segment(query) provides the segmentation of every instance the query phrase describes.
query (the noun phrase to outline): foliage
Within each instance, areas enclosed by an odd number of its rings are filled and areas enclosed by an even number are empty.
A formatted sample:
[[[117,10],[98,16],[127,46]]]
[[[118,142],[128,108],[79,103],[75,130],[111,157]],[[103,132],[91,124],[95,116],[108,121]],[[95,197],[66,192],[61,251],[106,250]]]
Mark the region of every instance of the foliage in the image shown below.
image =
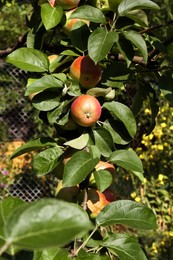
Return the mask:
[[[10,159],[29,152],[36,151],[33,160],[33,169],[37,177],[55,175],[59,180],[55,198],[38,200],[29,204],[15,198],[8,198],[0,203],[0,221],[1,225],[0,234],[0,254],[14,255],[25,250],[33,251],[32,259],[44,258],[44,255],[55,255],[57,259],[61,258],[63,253],[64,259],[73,258],[80,259],[88,257],[102,259],[148,259],[133,234],[112,231],[111,227],[120,225],[129,227],[136,230],[154,230],[158,228],[156,216],[152,209],[144,204],[129,200],[123,199],[110,202],[104,194],[103,188],[111,188],[114,192],[116,173],[112,174],[112,183],[105,186],[105,178],[101,178],[97,172],[96,167],[100,160],[111,163],[118,169],[122,169],[144,183],[144,170],[140,157],[130,145],[137,134],[138,127],[136,119],[141,110],[144,100],[148,100],[151,111],[150,123],[147,130],[148,135],[154,129],[159,108],[158,102],[161,91],[172,102],[172,89],[170,84],[172,79],[172,61],[166,50],[166,45],[162,44],[160,40],[150,34],[152,29],[148,29],[147,12],[159,12],[159,6],[150,0],[140,1],[123,0],[115,6],[113,0],[108,1],[109,8],[106,12],[93,5],[92,1],[81,1],[79,5],[71,15],[69,19],[75,19],[88,20],[89,24],[79,21],[72,28],[70,34],[66,34],[63,30],[65,22],[65,10],[55,1],[40,1],[34,0],[32,4],[32,13],[27,16],[27,25],[29,29],[24,46],[15,49],[12,53],[8,55],[6,61],[21,69],[37,73],[36,76],[28,79],[25,95],[30,96],[33,107],[39,111],[39,116],[47,126],[51,125],[55,130],[53,135],[32,140],[15,150]],[[83,94],[87,94],[97,97],[102,107],[101,116],[97,122],[89,127],[83,127],[77,124],[71,128],[71,105],[75,98]],[[95,63],[100,65],[103,71],[100,82],[94,87],[87,89],[71,76],[69,70],[71,64],[77,56],[89,56]],[[128,89],[130,85],[135,91],[135,96],[131,105],[128,105]],[[93,211],[87,205],[90,200],[97,207],[98,200],[93,196],[99,195],[99,212]],[[51,54],[58,54],[53,63],[50,59]],[[102,172],[104,177],[111,173],[107,170]],[[66,162],[67,153],[73,151]],[[71,197],[66,197],[69,188]],[[164,82],[166,78],[168,84],[165,88]],[[90,179],[94,178],[94,186]],[[59,199],[60,193],[65,195]]]

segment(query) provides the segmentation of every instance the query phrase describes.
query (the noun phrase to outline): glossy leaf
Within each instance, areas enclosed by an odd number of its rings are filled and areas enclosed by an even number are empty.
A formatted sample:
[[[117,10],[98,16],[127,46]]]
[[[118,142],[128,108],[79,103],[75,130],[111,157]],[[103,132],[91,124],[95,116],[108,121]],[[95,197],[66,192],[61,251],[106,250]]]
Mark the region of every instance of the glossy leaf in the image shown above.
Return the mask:
[[[28,83],[26,87],[25,96],[29,95],[30,94],[42,91],[50,88],[54,89],[59,88],[63,88],[63,82],[60,80],[51,75],[44,75],[43,77],[38,79],[32,80],[32,82],[28,81]]]
[[[14,197],[10,197],[5,199],[0,202],[0,238],[3,238],[4,237],[3,232],[3,228],[7,221],[8,217],[11,213],[14,210],[18,207],[26,203],[22,200],[18,198]]]
[[[42,52],[36,49],[23,47],[14,51],[10,54],[8,55],[6,60],[7,62],[12,64],[21,69],[24,70],[32,72],[43,72],[48,71],[49,65],[49,61],[46,55]]]
[[[60,95],[58,95],[58,93],[52,91],[48,91],[44,90],[46,91],[40,93],[33,97],[32,101],[32,105],[37,109],[41,111],[49,111],[59,106],[60,102]]]
[[[100,192],[102,192],[110,186],[112,182],[112,178],[113,180],[111,173],[109,171],[105,170],[98,170],[100,171],[95,171],[94,173],[94,177],[97,187]]]
[[[132,260],[147,260],[146,256],[140,246],[140,245],[135,237],[133,237],[127,234],[120,234],[116,233],[118,234],[113,234],[107,237],[103,242],[103,246],[107,248],[112,253],[117,256],[121,259]]]
[[[121,121],[122,121],[131,137],[133,138],[135,136],[137,127],[136,126],[136,121],[134,116],[131,110],[125,105],[119,102],[114,101],[110,102],[105,102],[102,107],[108,109],[110,113],[115,119],[117,118]]]
[[[67,250],[68,249],[61,248],[57,248],[55,249],[49,249],[41,251],[36,251],[34,254],[34,256],[32,260],[56,260],[61,259],[66,260],[70,260],[69,254]]]
[[[119,150],[115,151],[110,155],[109,160],[111,162],[127,170],[128,171],[132,172],[142,181],[144,180],[143,171],[143,167],[142,163],[140,159],[137,155],[134,150],[130,149],[128,150]]]
[[[108,54],[114,43],[118,41],[118,34],[115,32],[108,31],[104,28],[97,28],[97,29],[93,31],[88,40],[88,49],[89,55],[94,61],[96,63],[100,62],[103,58],[104,59],[107,54]]]
[[[14,211],[9,217],[5,227],[4,232],[7,243],[19,246],[23,248],[32,250],[37,249],[46,249],[50,247],[56,246],[63,246],[72,240],[76,235],[83,234],[87,231],[92,228],[92,225],[88,218],[88,216],[81,207],[78,206],[78,205],[54,199],[41,199],[32,203],[22,206]]]
[[[64,143],[64,145],[70,146],[70,147],[81,150],[82,149],[86,146],[89,140],[89,134],[87,133],[85,133],[83,134],[77,138],[71,140]]]
[[[25,153],[26,153],[36,150],[45,148],[49,147],[53,147],[57,145],[55,141],[54,140],[54,139],[47,137],[42,137],[40,138],[39,138],[35,140],[29,141],[21,146],[22,147],[17,148],[11,156],[11,160],[12,159]]]
[[[64,170],[63,179],[63,187],[66,187],[75,185],[81,183],[87,176],[95,167],[99,160],[98,158],[93,159],[90,154],[85,151],[79,151],[75,153],[67,163],[65,166]]]
[[[96,218],[96,222],[99,226],[103,226],[119,224],[126,225],[134,228],[148,230],[157,229],[157,226],[156,217],[152,210],[146,206],[143,205],[129,200],[120,200],[118,201],[112,202],[104,207],[104,208],[99,214]]]
[[[123,33],[127,40],[131,41],[131,43],[137,47],[142,54],[143,58],[145,63],[147,63],[148,55],[147,46],[145,41],[141,35],[137,32],[132,30],[127,30],[129,31],[124,31]]]
[[[70,15],[69,19],[79,18],[80,19],[88,20],[95,23],[101,23],[105,24],[106,23],[106,19],[103,13],[98,9],[89,5],[84,5],[79,7]]]
[[[42,176],[48,173],[54,169],[57,165],[58,164],[58,160],[60,156],[63,152],[61,148],[57,146],[58,147],[54,147],[48,148],[45,150],[41,152],[34,157],[33,163],[33,167],[35,172],[38,176]]]
[[[47,30],[48,30],[58,25],[59,24],[61,20],[63,15],[63,11],[62,7],[58,6],[54,7],[50,7],[52,6],[48,3],[46,3],[41,5],[41,15],[42,21],[46,29]]]
[[[112,152],[113,148],[114,150],[114,145],[113,140],[111,135],[107,130],[102,128],[103,129],[99,128],[101,129],[97,129],[93,130],[94,140],[95,140],[95,144],[99,149],[101,154],[106,157],[109,157]]]
[[[147,0],[135,0],[137,1],[129,0],[123,0],[118,7],[118,12],[120,16],[124,16],[125,15],[130,11],[136,9],[146,9],[155,10],[159,10],[159,6],[155,3],[153,1]]]

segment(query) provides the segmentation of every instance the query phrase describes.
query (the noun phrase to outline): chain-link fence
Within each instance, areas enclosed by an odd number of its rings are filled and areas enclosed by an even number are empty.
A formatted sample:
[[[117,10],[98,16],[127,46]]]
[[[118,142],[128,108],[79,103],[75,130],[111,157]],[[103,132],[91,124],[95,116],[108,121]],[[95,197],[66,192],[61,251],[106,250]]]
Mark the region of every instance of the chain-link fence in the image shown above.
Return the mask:
[[[41,136],[44,130],[40,123],[38,123],[38,117],[29,100],[24,95],[25,88],[27,79],[30,75],[26,72],[18,69],[9,64],[8,64],[1,60],[0,63],[0,169],[6,160],[6,156],[3,149],[4,143],[8,142],[13,143],[17,140],[27,141],[39,137],[41,132]],[[5,189],[0,193],[0,197],[5,196],[11,195],[19,197],[27,201],[31,201],[41,197],[48,197],[52,196],[51,192],[52,188],[57,185],[57,179],[52,179],[46,178],[46,181],[41,178],[37,178],[32,171],[31,168],[23,166],[24,170],[22,168],[22,174],[17,174],[16,172],[15,181],[9,186],[3,186],[1,180],[0,187],[1,189]],[[128,190],[127,185],[123,178],[122,181],[117,183],[117,187],[120,191],[124,191],[126,197],[128,193],[130,193],[132,187],[128,180]],[[139,144],[142,135],[146,128],[141,126],[138,137],[134,141],[133,145],[136,146]],[[133,97],[135,93],[134,89],[128,90],[129,102]]]

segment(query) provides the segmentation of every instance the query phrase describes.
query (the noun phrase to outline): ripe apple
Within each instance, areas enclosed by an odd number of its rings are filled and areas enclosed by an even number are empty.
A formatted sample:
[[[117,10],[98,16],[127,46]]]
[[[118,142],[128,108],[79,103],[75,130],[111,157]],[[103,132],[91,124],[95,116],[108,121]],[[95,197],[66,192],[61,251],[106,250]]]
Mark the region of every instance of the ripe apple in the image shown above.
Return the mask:
[[[82,95],[77,97],[73,102],[71,106],[71,114],[73,119],[77,124],[81,126],[88,127],[94,125],[100,117],[101,115],[102,109],[100,104],[98,100],[93,96],[85,94]]]
[[[66,11],[65,17],[66,15],[66,21],[63,27],[63,30],[65,34],[69,35],[71,31],[74,24],[79,21],[83,21],[84,22],[89,26],[90,22],[87,20],[77,18],[71,19],[69,19],[70,15],[78,8],[75,8],[71,10],[67,12]]]
[[[50,2],[49,2],[52,7],[57,6],[55,5],[60,6],[65,10],[69,10],[74,8],[77,7],[80,2],[80,0],[50,0]]]
[[[80,84],[85,88],[89,89],[96,86],[99,82],[101,79],[102,72],[101,68],[99,64],[95,64],[93,60],[88,56],[80,56],[74,60],[70,67],[70,73],[71,77],[79,81]]]

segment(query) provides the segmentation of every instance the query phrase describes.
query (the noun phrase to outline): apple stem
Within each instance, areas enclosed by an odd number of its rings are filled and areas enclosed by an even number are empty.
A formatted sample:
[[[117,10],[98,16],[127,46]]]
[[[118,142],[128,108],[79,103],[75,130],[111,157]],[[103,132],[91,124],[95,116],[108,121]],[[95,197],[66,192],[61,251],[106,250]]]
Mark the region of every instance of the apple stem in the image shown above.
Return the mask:
[[[97,224],[96,226],[89,236],[88,237],[76,251],[74,255],[77,256],[80,250],[85,247],[85,246],[90,239],[96,231],[98,227]]]

